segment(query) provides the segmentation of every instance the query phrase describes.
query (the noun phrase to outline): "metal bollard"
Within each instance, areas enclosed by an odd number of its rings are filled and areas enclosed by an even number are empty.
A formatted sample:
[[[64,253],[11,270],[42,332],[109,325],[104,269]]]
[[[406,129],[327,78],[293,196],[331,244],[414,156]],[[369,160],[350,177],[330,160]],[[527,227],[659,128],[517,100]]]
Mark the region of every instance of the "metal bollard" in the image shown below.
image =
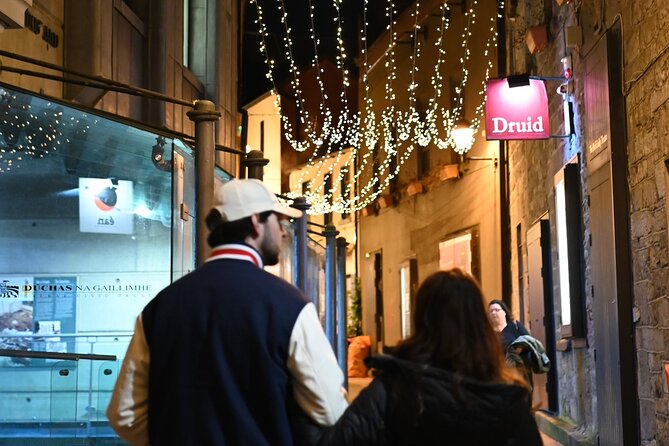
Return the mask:
[[[336,301],[336,237],[338,233],[332,224],[328,224],[323,231],[326,240],[325,257],[325,323],[326,335],[331,344],[333,350],[336,350]]]
[[[348,244],[343,236],[336,239],[337,245],[337,351],[336,349],[338,363],[344,375],[344,387],[348,390],[347,357],[348,344],[347,341],[347,309],[346,268],[346,248]]]

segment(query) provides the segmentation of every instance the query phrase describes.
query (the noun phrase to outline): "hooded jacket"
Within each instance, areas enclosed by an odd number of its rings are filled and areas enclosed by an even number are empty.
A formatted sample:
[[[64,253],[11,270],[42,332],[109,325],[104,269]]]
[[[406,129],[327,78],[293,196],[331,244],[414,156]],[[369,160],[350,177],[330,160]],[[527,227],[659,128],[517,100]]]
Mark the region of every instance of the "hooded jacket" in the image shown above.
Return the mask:
[[[363,390],[335,425],[322,431],[320,439],[316,442],[313,438],[308,441],[319,446],[340,445],[400,445],[404,446],[437,444],[460,445],[541,446],[542,442],[530,407],[527,389],[514,385],[485,383],[458,375],[445,370],[402,360],[389,356],[371,358],[368,364],[379,372],[373,382]]]

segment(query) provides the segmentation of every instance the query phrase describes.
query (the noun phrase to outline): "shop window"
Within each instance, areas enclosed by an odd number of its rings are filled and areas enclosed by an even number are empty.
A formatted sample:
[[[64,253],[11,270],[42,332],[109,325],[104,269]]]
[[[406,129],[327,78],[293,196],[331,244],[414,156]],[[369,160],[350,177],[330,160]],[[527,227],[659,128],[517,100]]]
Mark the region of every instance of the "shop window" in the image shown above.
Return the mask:
[[[42,429],[56,421],[66,421],[73,425],[85,414],[102,421],[117,368],[118,362],[82,361],[65,364],[46,355],[80,353],[115,356],[123,359],[137,316],[148,302],[172,280],[173,262],[179,249],[185,251],[190,264],[183,263],[181,269],[192,268],[193,237],[186,228],[192,221],[187,211],[195,206],[182,207],[181,218],[173,218],[175,202],[194,203],[194,190],[188,200],[178,194],[181,175],[192,176],[192,149],[176,140],[12,88],[0,84],[0,253],[0,349],[25,352],[25,357],[0,357],[0,395],[10,401],[40,401],[37,405],[0,405],[0,420],[13,423],[31,420]],[[172,168],[177,144],[182,160],[180,174],[174,179]],[[173,248],[174,234],[184,234],[180,237],[181,247]],[[88,398],[76,398],[77,394],[87,394],[96,401],[93,408]],[[35,383],[32,387],[19,389],[14,383]]]
[[[412,313],[414,305],[415,295],[417,284],[417,263],[416,259],[411,259],[402,263],[399,270],[400,280],[400,313],[401,333],[402,339],[405,339],[413,333],[412,320]]]
[[[450,235],[443,241],[439,243],[439,270],[445,270],[459,268],[480,280],[479,261],[479,232],[477,228],[471,228],[466,230]]]
[[[426,176],[429,171],[430,167],[430,145],[424,147],[422,146],[418,146],[417,155],[417,178],[422,178]]]
[[[580,179],[579,165],[576,160],[567,164],[554,177],[555,197],[555,220],[557,239],[559,286],[560,304],[561,336],[565,338],[573,337],[578,338],[585,337],[583,318],[584,314],[582,291],[582,237]]]

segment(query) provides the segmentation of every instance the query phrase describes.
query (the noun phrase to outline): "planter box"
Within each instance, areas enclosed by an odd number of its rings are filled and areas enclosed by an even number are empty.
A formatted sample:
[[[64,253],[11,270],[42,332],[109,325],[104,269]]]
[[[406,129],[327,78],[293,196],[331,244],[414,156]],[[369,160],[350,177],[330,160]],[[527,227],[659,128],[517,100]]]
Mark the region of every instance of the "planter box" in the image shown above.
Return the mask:
[[[407,186],[406,192],[408,196],[411,196],[422,193],[424,190],[423,185],[421,181],[414,181]]]

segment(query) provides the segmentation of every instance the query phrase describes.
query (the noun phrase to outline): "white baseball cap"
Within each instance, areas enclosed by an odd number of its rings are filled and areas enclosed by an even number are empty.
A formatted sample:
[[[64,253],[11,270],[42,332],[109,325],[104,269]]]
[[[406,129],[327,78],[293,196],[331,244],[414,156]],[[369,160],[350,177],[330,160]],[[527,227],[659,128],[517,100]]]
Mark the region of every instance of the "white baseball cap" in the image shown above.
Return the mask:
[[[215,208],[221,213],[224,221],[235,221],[257,214],[268,211],[272,211],[293,218],[300,218],[302,215],[302,211],[284,205],[279,202],[277,198],[265,185],[262,181],[255,179],[232,179],[219,188],[215,195],[216,200],[216,204]]]

